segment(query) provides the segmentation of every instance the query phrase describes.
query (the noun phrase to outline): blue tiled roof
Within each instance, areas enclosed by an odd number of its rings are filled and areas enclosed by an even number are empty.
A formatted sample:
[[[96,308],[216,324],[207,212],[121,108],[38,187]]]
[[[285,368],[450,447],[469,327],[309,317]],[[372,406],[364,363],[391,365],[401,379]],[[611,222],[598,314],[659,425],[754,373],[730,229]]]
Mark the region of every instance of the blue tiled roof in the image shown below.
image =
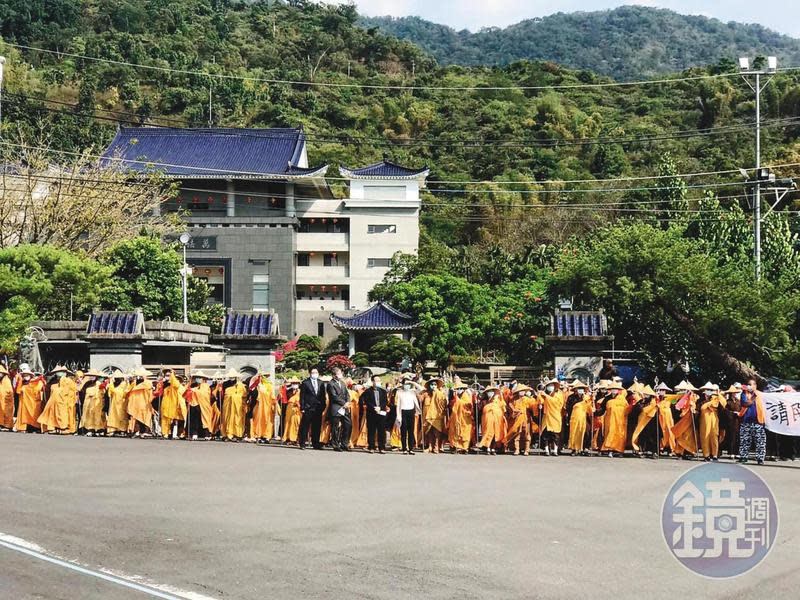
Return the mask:
[[[222,335],[233,336],[245,336],[274,337],[278,335],[278,322],[277,315],[269,313],[245,311],[229,311],[225,318],[222,330]]]
[[[99,311],[91,314],[87,324],[87,334],[92,335],[142,335],[144,332],[144,321],[142,313],[135,311]]]
[[[420,169],[414,169],[393,163],[384,158],[382,162],[359,168],[354,168],[340,167],[340,173],[346,177],[381,178],[416,178],[420,176],[427,176],[429,169],[426,165]]]
[[[103,155],[104,164],[111,164],[112,159],[119,159],[124,167],[138,171],[161,171],[173,177],[256,179],[266,176],[306,176],[328,168],[324,167],[310,169],[298,167],[305,143],[303,128],[247,129],[225,128],[197,128],[193,129],[150,127],[121,127]]]
[[[395,309],[386,303],[379,302],[371,307],[351,317],[342,317],[331,313],[330,320],[334,326],[342,330],[370,330],[397,331],[410,330],[417,327],[418,323],[414,318]]]
[[[590,337],[603,336],[607,335],[607,325],[605,315],[601,312],[591,312],[568,311],[564,312],[556,312],[553,318],[553,335],[563,337]]]

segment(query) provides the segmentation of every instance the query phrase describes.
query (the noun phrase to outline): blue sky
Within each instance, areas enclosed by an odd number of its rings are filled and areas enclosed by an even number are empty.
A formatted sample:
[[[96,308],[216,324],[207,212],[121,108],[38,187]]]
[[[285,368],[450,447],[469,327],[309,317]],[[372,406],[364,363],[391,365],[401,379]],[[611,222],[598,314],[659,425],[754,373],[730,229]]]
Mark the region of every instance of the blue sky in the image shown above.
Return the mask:
[[[611,8],[625,4],[638,4],[670,9],[683,14],[698,14],[717,18],[723,21],[737,21],[747,23],[757,23],[783,33],[800,37],[800,4],[791,0],[684,0],[641,0],[637,2],[617,2],[609,0],[354,0],[360,12],[369,16],[388,15],[399,16],[416,15],[435,22],[447,24],[457,29],[476,30],[483,26],[505,26],[525,19],[560,12],[586,11]]]

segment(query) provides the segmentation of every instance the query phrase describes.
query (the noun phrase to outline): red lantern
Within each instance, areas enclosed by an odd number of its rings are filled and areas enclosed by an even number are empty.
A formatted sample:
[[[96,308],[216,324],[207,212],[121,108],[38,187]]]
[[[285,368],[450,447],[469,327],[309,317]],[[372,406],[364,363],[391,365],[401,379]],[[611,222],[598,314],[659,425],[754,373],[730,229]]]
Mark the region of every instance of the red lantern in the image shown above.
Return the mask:
[[[218,270],[219,274],[223,274],[224,272],[224,268],[219,268]]]

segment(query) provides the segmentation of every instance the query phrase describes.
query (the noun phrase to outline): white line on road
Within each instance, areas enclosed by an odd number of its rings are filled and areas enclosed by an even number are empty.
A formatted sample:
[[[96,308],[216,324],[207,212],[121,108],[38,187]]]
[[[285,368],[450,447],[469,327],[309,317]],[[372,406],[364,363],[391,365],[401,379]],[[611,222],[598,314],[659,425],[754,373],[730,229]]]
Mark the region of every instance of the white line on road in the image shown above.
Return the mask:
[[[164,591],[165,586],[138,583],[135,579],[140,578],[117,574],[113,575],[109,573],[96,571],[45,553],[44,549],[37,545],[26,540],[9,535],[0,532],[0,546],[56,565],[89,576],[93,577],[147,594],[153,597],[165,600],[214,600],[206,596],[192,592],[177,590]]]

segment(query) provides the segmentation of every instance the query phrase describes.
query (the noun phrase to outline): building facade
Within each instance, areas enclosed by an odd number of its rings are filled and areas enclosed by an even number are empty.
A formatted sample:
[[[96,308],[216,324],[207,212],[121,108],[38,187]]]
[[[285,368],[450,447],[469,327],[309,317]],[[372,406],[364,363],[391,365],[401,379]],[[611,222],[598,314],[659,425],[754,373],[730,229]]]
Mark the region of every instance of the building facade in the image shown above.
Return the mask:
[[[363,168],[339,170],[348,185],[347,199],[334,198],[325,180],[327,166],[309,167],[303,128],[273,129],[179,129],[173,128],[121,128],[103,156],[109,163],[140,171],[157,170],[179,183],[178,195],[159,210],[180,213],[191,235],[186,258],[195,276],[208,280],[215,300],[236,311],[267,311],[277,315],[281,334],[288,337],[308,334],[331,338],[339,334],[330,324],[329,314],[366,309],[368,291],[383,278],[396,251],[414,253],[418,250],[420,194],[429,170],[404,168],[387,160]]]

